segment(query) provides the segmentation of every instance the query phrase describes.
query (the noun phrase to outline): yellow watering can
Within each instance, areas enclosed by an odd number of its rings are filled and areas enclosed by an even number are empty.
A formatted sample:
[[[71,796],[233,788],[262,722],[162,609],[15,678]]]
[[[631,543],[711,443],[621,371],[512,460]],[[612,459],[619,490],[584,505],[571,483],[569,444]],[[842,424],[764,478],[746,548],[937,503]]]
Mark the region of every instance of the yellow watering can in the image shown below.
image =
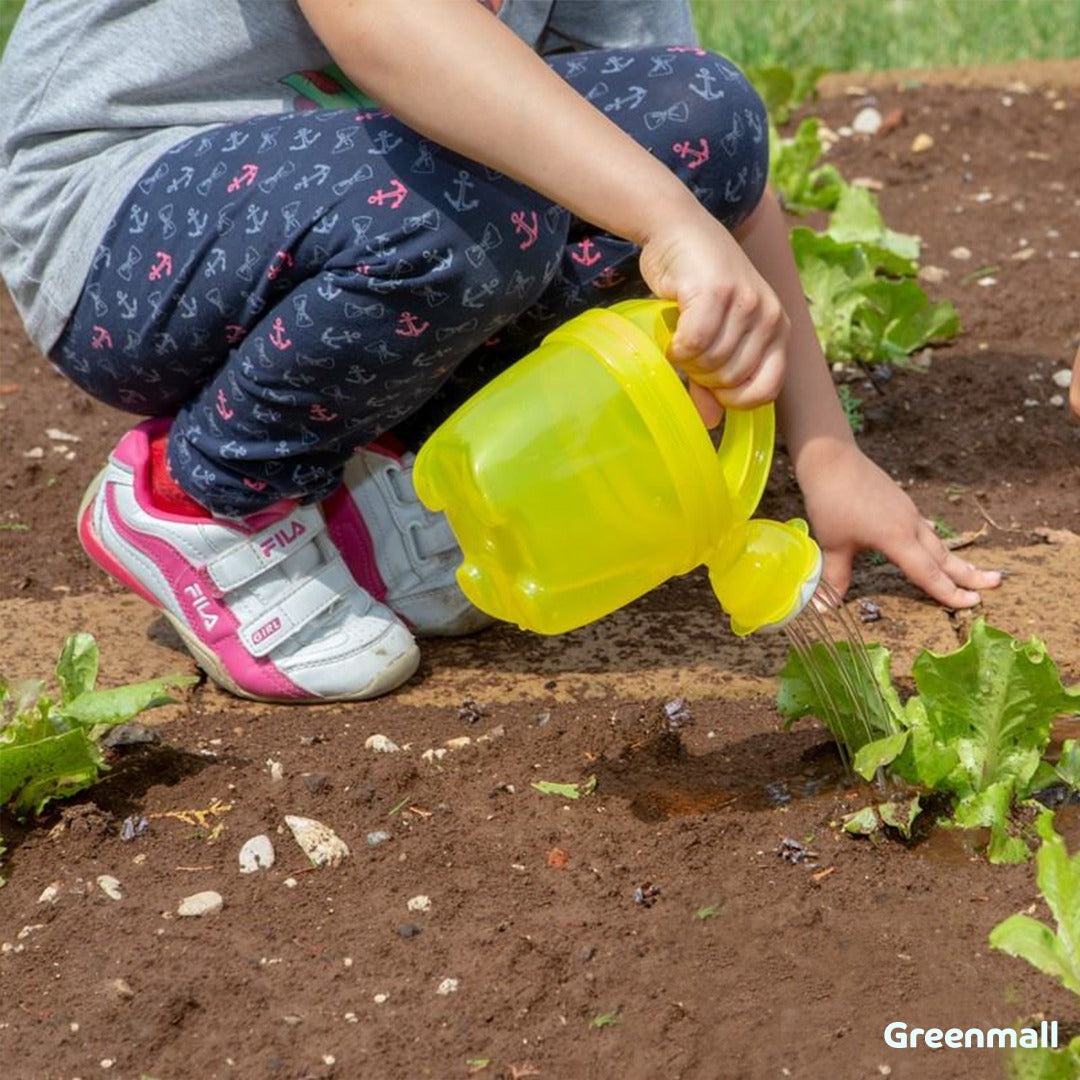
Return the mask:
[[[487,613],[530,630],[551,635],[574,629],[613,612],[668,579],[706,563],[712,587],[736,635],[785,624],[809,602],[821,574],[821,555],[804,522],[751,519],[766,483],[775,439],[772,404],[745,411],[728,410],[718,452],[666,353],[679,311],[674,303],[647,298],[583,312],[547,336],[537,348],[482,388],[435,431],[418,454],[414,472],[415,491],[430,510],[444,511],[465,555],[456,577],[467,598]]]

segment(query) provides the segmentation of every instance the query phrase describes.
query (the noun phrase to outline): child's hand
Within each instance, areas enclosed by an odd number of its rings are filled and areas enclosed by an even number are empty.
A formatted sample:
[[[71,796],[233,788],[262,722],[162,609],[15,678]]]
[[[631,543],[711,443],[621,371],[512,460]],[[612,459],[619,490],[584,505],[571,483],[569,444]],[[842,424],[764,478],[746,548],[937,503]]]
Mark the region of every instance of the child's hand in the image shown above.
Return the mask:
[[[800,470],[799,480],[805,499],[807,513],[824,557],[823,575],[842,595],[850,583],[852,561],[858,550],[878,549],[902,570],[907,578],[947,608],[970,608],[981,601],[978,589],[998,587],[1002,578],[999,571],[982,571],[948,550],[909,497],[852,443],[845,443],[815,457],[811,454]]]
[[[1070,393],[1069,398],[1071,410],[1076,417],[1080,419],[1080,349],[1079,347],[1073,363],[1073,370],[1070,388]]]
[[[677,328],[667,356],[689,376],[691,395],[708,427],[716,426],[725,407],[749,408],[775,399],[783,383],[789,322],[776,295],[728,231],[705,212],[691,213],[644,241],[640,262],[643,278],[656,295],[676,300],[680,311]]]

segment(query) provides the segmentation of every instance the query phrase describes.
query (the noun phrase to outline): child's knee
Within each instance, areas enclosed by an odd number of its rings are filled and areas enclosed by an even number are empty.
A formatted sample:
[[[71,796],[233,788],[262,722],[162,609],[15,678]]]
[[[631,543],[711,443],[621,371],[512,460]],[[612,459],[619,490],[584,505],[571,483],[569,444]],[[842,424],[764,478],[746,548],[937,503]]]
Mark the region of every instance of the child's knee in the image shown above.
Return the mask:
[[[768,174],[769,140],[767,112],[761,97],[743,73],[730,61],[716,53],[695,50],[676,53],[680,99],[686,102],[686,122],[678,124],[678,137],[658,142],[653,149],[690,186],[702,203],[730,229],[746,219],[758,204],[765,189]],[[666,130],[676,131],[670,124]]]

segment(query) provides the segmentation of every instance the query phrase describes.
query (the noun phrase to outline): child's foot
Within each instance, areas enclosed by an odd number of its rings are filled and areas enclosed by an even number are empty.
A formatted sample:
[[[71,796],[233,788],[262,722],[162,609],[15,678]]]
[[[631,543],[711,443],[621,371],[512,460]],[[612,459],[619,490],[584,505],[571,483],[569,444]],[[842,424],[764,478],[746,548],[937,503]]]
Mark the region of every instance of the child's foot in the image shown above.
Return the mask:
[[[328,534],[321,508],[284,503],[237,523],[216,518],[180,497],[172,502],[157,495],[151,474],[151,447],[168,427],[168,421],[146,421],[125,435],[85,495],[78,517],[79,536],[85,550],[102,568],[164,612],[200,665],[218,683],[238,695],[265,701],[316,701],[366,699],[390,691],[410,677],[419,665],[419,652],[409,631],[394,614],[357,585]]]
[[[354,454],[345,468],[343,485],[323,503],[329,532],[358,583],[402,618],[420,636],[464,635],[483,629],[496,621],[470,603],[457,584],[455,574],[463,556],[444,515],[431,512],[420,502],[413,487],[412,472],[415,456],[374,444]]]

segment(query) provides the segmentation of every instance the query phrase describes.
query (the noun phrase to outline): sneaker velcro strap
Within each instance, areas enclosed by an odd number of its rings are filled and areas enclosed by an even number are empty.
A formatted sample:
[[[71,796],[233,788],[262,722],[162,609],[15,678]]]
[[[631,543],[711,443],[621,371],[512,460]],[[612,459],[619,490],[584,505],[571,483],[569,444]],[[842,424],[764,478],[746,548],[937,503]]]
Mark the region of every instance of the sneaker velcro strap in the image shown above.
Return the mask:
[[[354,579],[339,554],[320,567],[317,575],[305,577],[298,585],[274,604],[242,624],[237,631],[239,639],[253,656],[260,657],[267,655],[328,609],[333,604],[357,588]]]
[[[233,546],[209,562],[205,568],[221,593],[225,594],[250,582],[297,551],[302,546],[312,541],[325,527],[325,521],[318,506],[298,507],[293,513]]]

